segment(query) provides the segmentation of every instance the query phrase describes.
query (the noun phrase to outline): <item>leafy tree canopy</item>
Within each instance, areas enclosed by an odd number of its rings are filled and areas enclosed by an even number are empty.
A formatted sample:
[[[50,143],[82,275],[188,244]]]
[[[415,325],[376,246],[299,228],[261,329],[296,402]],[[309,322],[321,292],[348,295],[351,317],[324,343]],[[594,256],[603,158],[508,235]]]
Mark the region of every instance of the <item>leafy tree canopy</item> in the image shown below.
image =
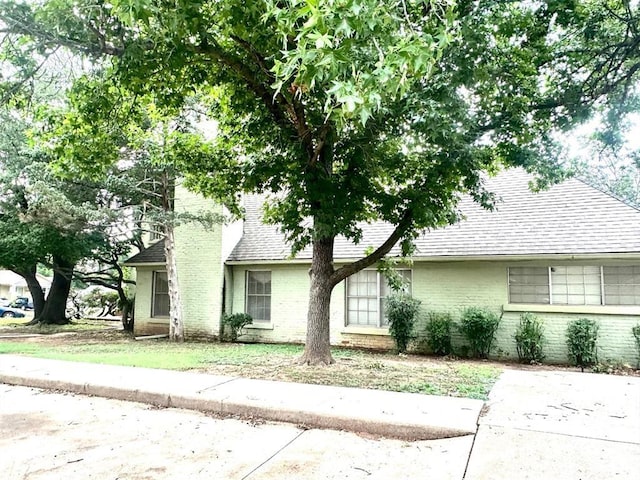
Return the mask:
[[[555,152],[549,133],[556,128],[566,128],[587,117],[590,107],[606,94],[617,100],[631,97],[638,52],[633,48],[636,14],[631,7],[608,1],[488,2],[346,0],[342,1],[174,2],[170,5],[149,0],[126,0],[111,2],[52,0],[40,6],[4,3],[1,14],[10,32],[20,33],[44,54],[62,45],[90,55],[111,54],[116,80],[142,95],[150,93],[161,103],[180,106],[197,91],[210,116],[218,121],[218,137],[207,149],[192,149],[182,165],[193,188],[227,200],[230,189],[285,191],[269,210],[269,219],[282,225],[299,248],[315,238],[343,234],[358,240],[360,232],[357,222],[381,219],[397,224],[408,215],[414,228],[438,226],[453,219],[452,209],[459,191],[469,191],[482,201],[489,200],[480,189],[479,172],[495,169],[499,164],[520,165],[550,173]],[[115,159],[117,151],[96,161],[93,148],[87,148],[82,165],[85,170]],[[112,132],[94,129],[87,132],[94,144]],[[89,116],[112,115],[93,102]],[[313,227],[301,227],[300,218],[315,217]]]
[[[95,240],[89,241],[91,234],[85,230],[91,220],[81,206],[75,204],[61,192],[60,185],[53,177],[48,168],[48,159],[27,145],[27,125],[21,118],[4,113],[0,134],[0,184],[3,193],[0,197],[0,221],[3,233],[0,243],[0,264],[7,268],[23,269],[47,260],[52,255],[59,255],[75,262],[84,255],[95,245]],[[77,186],[71,186],[68,190],[69,196],[79,198],[81,189]]]
[[[637,139],[632,137],[632,132],[638,128],[638,115],[622,116],[617,115],[604,121],[597,117],[591,123],[592,127],[588,133],[584,133],[585,128],[580,129],[580,135],[576,135],[565,167],[569,172],[591,185],[640,209],[640,151]],[[618,112],[609,111],[610,116]]]

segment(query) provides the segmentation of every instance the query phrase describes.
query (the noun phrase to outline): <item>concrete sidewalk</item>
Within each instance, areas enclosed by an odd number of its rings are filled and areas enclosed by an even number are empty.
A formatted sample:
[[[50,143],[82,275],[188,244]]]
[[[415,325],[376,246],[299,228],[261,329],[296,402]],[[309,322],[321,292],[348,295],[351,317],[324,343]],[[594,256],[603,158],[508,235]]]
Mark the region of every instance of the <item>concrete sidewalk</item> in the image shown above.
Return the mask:
[[[350,388],[268,381],[185,372],[49,360],[10,355],[0,355],[0,383],[66,391],[115,399],[208,412],[225,416],[254,417],[267,420],[291,423],[302,426],[341,430],[407,440],[423,440],[454,437],[475,434],[483,401],[477,400]]]
[[[527,479],[598,480],[602,479],[635,480],[640,478],[640,378],[636,377],[559,371],[527,371],[505,370],[492,390],[486,408],[481,418],[464,480],[498,480]]]

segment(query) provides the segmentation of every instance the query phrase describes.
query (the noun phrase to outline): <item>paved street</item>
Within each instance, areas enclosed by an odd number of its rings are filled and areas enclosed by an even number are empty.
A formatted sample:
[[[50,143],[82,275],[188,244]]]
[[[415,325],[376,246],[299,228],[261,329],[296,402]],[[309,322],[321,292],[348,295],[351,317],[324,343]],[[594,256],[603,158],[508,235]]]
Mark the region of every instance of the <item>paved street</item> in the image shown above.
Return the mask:
[[[162,409],[142,404],[0,384],[0,476],[3,480],[34,479],[221,479],[394,479],[415,478],[458,479],[462,478],[474,436],[467,436],[444,440],[409,442],[397,440],[366,438],[350,433],[316,429],[304,430],[292,425],[214,418],[198,412],[168,408]]]

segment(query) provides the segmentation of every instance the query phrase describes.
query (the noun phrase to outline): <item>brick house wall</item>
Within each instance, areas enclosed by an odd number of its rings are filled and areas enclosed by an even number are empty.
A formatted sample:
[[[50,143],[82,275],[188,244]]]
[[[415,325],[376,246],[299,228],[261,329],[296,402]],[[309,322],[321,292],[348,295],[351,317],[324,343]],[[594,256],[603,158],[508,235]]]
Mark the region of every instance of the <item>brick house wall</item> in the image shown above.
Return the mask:
[[[518,261],[462,261],[448,262],[416,261],[412,268],[412,295],[422,302],[422,314],[415,330],[419,336],[424,336],[427,311],[449,312],[456,322],[466,307],[485,307],[503,315],[495,344],[494,357],[517,359],[514,337],[521,313],[531,310],[544,321],[547,341],[545,348],[548,363],[563,363],[567,361],[565,336],[568,323],[573,319],[585,317],[597,320],[600,325],[599,358],[635,364],[637,355],[631,328],[640,322],[640,307],[535,305],[509,305],[508,300],[507,267],[557,264],[578,265],[615,264],[621,261],[592,259],[581,261],[556,260],[528,262]],[[272,322],[257,324],[246,328],[241,340],[248,341],[305,343],[306,317],[309,283],[309,263],[234,265],[230,267],[233,288],[232,303],[228,305],[228,312],[245,312],[245,286],[247,270],[267,270],[271,272],[272,289],[271,300]],[[387,328],[353,327],[345,325],[345,286],[343,282],[333,290],[331,308],[331,341],[332,345],[377,349],[393,349],[393,343]],[[454,332],[454,345],[460,346],[465,343],[460,334]]]

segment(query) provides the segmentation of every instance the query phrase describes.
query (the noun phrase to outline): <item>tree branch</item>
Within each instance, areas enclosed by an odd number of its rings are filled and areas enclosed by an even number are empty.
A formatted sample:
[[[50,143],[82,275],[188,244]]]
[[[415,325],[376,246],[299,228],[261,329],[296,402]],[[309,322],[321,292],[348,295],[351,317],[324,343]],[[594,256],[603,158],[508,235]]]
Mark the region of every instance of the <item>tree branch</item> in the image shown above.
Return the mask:
[[[262,101],[278,124],[284,127],[290,127],[285,114],[285,110],[288,103],[282,94],[273,95],[269,88],[257,80],[254,72],[250,69],[239,59],[234,57],[217,45],[213,45],[207,42],[204,42],[196,46],[185,45],[186,48],[190,48],[196,53],[207,56],[220,62],[241,78],[246,84]]]
[[[29,72],[23,76],[23,78],[16,82],[14,84],[3,96],[0,100],[0,105],[4,105],[9,99],[13,95],[17,92],[30,80],[34,78],[46,63],[48,59],[58,51],[59,47],[56,47],[53,51],[46,55],[42,61],[33,69]]]
[[[56,34],[43,29],[36,28],[36,25],[29,25],[20,19],[13,17],[4,17],[3,19],[6,23],[8,28],[3,29],[3,33],[15,34],[28,36],[40,39],[44,42],[58,46],[62,46],[87,54],[95,55],[98,54],[105,54],[113,56],[121,56],[124,52],[124,48],[119,47],[100,41],[100,32],[90,25],[86,26],[96,37],[97,44],[89,44],[81,39]]]
[[[336,285],[348,277],[372,265],[384,257],[396,244],[405,234],[410,228],[413,222],[413,213],[410,207],[404,213],[400,221],[394,230],[383,244],[379,246],[376,250],[367,256],[359,260],[343,266],[337,270],[331,275],[330,280],[332,286]]]
[[[331,125],[327,120],[322,126],[319,133],[318,137],[318,141],[313,153],[311,160],[312,165],[317,161],[322,150],[326,143],[327,137],[331,129]]]
[[[252,44],[245,40],[235,35],[231,34],[230,37],[233,40],[251,55],[252,55],[262,71],[271,81],[276,80],[268,65],[265,58]]]
[[[98,285],[114,290],[119,290],[120,288],[117,282],[117,279],[113,279],[114,283],[110,283],[107,279],[102,278],[93,276],[90,274],[85,275],[81,273],[75,272],[77,278],[86,283]],[[122,283],[130,285],[136,285],[136,282],[132,280],[122,279]]]

